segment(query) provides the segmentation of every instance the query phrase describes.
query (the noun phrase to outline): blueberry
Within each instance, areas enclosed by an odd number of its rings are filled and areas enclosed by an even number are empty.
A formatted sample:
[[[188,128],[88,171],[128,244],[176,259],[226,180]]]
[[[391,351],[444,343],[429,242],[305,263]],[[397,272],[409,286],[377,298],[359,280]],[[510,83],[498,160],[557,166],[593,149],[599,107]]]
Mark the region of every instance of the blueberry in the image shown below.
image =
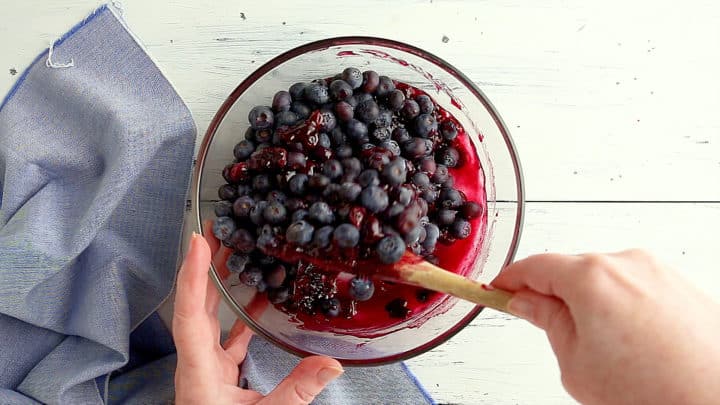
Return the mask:
[[[303,97],[305,88],[309,85],[306,83],[294,83],[289,89],[289,94],[290,94],[293,101],[301,100]]]
[[[389,302],[385,307],[385,308],[391,318],[406,318],[409,314],[411,309],[407,308],[408,304],[406,300],[402,298],[398,298]]]
[[[256,241],[253,235],[246,229],[240,228],[233,233],[232,238],[234,243],[234,247],[238,252],[246,254],[250,253],[255,249]]]
[[[376,152],[370,155],[367,159],[367,166],[373,169],[380,171],[386,165],[390,162],[390,157],[388,153]]]
[[[385,165],[382,171],[382,177],[385,182],[391,186],[398,186],[406,181],[407,173],[407,169],[405,159],[401,158],[394,158],[389,164]]]
[[[256,106],[249,112],[248,117],[249,122],[252,128],[256,130],[268,129],[273,127],[274,121],[274,115],[272,111],[269,107],[265,106]]]
[[[309,212],[305,209],[299,209],[292,213],[291,220],[292,222],[296,222],[304,219],[308,216]]]
[[[293,101],[291,104],[290,111],[295,113],[297,115],[298,119],[302,120],[306,119],[311,115],[312,109],[306,104],[302,102],[298,101]]]
[[[218,195],[221,200],[234,200],[237,196],[237,188],[229,184],[225,184],[218,189]]]
[[[262,280],[263,276],[262,271],[259,267],[252,265],[254,266],[247,266],[245,270],[240,274],[239,278],[242,283],[248,286],[254,287],[258,285]]]
[[[320,118],[321,116],[319,130],[325,132],[330,132],[335,128],[337,124],[337,120],[333,112],[329,110],[321,111]]]
[[[450,209],[459,209],[465,201],[465,197],[459,190],[452,188],[444,188],[440,194],[440,198],[442,202],[442,207]]]
[[[415,98],[420,108],[421,113],[426,114],[431,114],[434,110],[434,104],[432,100],[429,96],[425,95],[421,95]]]
[[[420,108],[417,102],[413,100],[409,99],[405,101],[401,111],[402,116],[407,120],[412,120],[420,114]]]
[[[263,213],[268,204],[267,201],[263,200],[256,202],[255,206],[250,210],[250,218],[253,223],[259,226],[264,224],[265,222]]]
[[[263,129],[255,132],[255,138],[257,142],[256,151],[258,151],[265,147],[269,146],[272,139],[273,133],[271,129]],[[262,145],[265,144],[265,146]]]
[[[367,301],[373,296],[375,289],[374,283],[368,278],[354,277],[349,284],[349,294],[354,300],[359,301]]]
[[[466,219],[473,219],[478,217],[482,215],[483,211],[483,207],[477,203],[472,201],[468,201],[463,204],[460,210],[461,215]]]
[[[328,134],[324,133],[319,133],[318,138],[317,146],[327,149],[331,149],[331,140]]]
[[[411,140],[412,139],[408,131],[403,127],[398,127],[393,130],[393,131],[391,136],[394,141],[401,145]]]
[[[327,176],[331,179],[336,179],[342,176],[343,172],[343,168],[342,165],[339,161],[334,159],[331,159],[325,162],[324,161],[322,168],[323,174]]]
[[[387,101],[388,105],[391,109],[395,111],[399,111],[403,106],[406,98],[403,92],[399,90],[394,90],[388,95],[388,99]]]
[[[454,223],[457,215],[457,211],[448,209],[440,209],[437,213],[437,221],[438,225],[443,226],[448,226]]]
[[[388,207],[389,203],[388,195],[384,190],[379,187],[375,186],[369,186],[362,191],[360,196],[360,200],[363,206],[370,211],[374,213],[380,212],[384,210]]]
[[[303,220],[298,221],[294,222],[287,228],[286,233],[286,240],[290,243],[298,245],[306,245],[312,241],[314,229],[312,225],[307,222]]]
[[[432,157],[425,157],[420,160],[418,167],[419,170],[429,176],[433,176],[437,168],[437,165],[435,161]]]
[[[387,150],[391,153],[393,157],[397,157],[401,155],[401,151],[400,147],[396,141],[392,140],[385,140],[379,144],[379,148],[380,147]]]
[[[236,144],[233,150],[234,157],[239,161],[244,161],[254,152],[255,148],[254,144],[252,142],[245,139]]]
[[[292,176],[288,182],[288,187],[291,193],[301,196],[305,194],[307,184],[309,179],[307,175],[303,173],[297,173]]]
[[[320,174],[313,174],[309,179],[307,184],[310,188],[317,189],[323,189],[330,184],[330,180],[327,176]]]
[[[213,224],[213,233],[217,239],[221,240],[225,240],[229,238],[235,230],[236,228],[235,224],[233,219],[229,217],[217,217]]]
[[[471,224],[467,221],[463,219],[457,219],[449,228],[451,234],[456,238],[460,239],[464,239],[470,236],[472,229]]]
[[[406,235],[405,233],[404,241],[407,246],[412,245],[419,242],[421,237],[421,233],[425,232],[423,226],[419,225],[414,228],[410,230]]]
[[[360,87],[363,83],[363,75],[358,68],[349,67],[342,71],[341,78],[348,84],[349,84],[352,89],[356,89]]]
[[[414,125],[415,133],[419,136],[423,138],[427,138],[433,134],[437,132],[438,127],[437,122],[433,116],[429,114],[422,114],[414,119]]]
[[[225,217],[230,216],[233,212],[233,203],[226,201],[218,201],[214,203],[214,212],[217,217]]]
[[[270,176],[263,174],[259,174],[253,177],[252,183],[253,191],[261,193],[266,193],[270,190],[272,186]]]
[[[299,115],[291,111],[281,111],[275,115],[276,127],[287,126],[291,126],[296,124],[300,120]],[[276,132],[275,135],[280,136]],[[276,143],[279,144],[281,143]]]
[[[283,204],[276,201],[272,202],[268,202],[267,206],[263,209],[263,216],[266,221],[271,224],[278,224],[284,222],[287,218],[287,211]]]
[[[446,166],[442,164],[438,164],[434,173],[432,176],[432,181],[437,184],[443,184],[450,177],[447,166]]]
[[[337,118],[342,122],[347,122],[353,118],[354,114],[354,107],[346,101],[341,101],[336,103],[333,109]]]
[[[425,239],[422,243],[423,249],[429,254],[435,251],[434,250],[440,235],[440,231],[437,225],[433,223],[429,223],[424,227],[426,235]]]
[[[439,195],[439,191],[434,187],[433,186],[429,186],[421,190],[420,197],[429,204],[434,204],[437,199]]]
[[[405,210],[405,206],[397,202],[395,202],[386,210],[385,214],[386,216],[391,218],[396,216],[400,214]]]
[[[325,316],[330,317],[337,317],[340,313],[341,306],[340,301],[336,298],[323,298],[318,301],[318,305],[320,310]]]
[[[226,266],[229,271],[233,273],[240,273],[244,271],[245,267],[250,261],[249,257],[247,255],[238,253],[239,252],[235,252],[229,256],[226,262]]]
[[[290,291],[288,287],[282,287],[280,288],[275,288],[268,291],[267,296],[269,301],[273,304],[280,304],[286,302],[290,297]],[[262,292],[258,287],[258,291]]]
[[[337,147],[343,145],[345,145],[347,141],[347,137],[343,129],[336,125],[336,128],[331,131],[329,135],[332,147]]]
[[[363,73],[362,91],[366,93],[374,93],[379,85],[380,77],[375,71],[370,70]]]
[[[346,174],[351,174],[355,176],[359,175],[362,170],[362,164],[359,159],[353,157],[350,158],[346,158],[342,160],[343,172]]]
[[[445,181],[440,185],[445,188],[453,188],[455,183],[455,180],[453,176],[451,175],[449,175]]]
[[[386,264],[392,264],[398,262],[403,255],[406,249],[406,245],[401,237],[394,235],[392,236],[387,236],[380,240],[376,246],[376,252],[380,261]]]
[[[248,127],[245,132],[244,135],[244,139],[248,140],[252,142],[256,141],[255,132],[253,128],[252,127]]]
[[[315,231],[313,237],[312,243],[314,247],[321,248],[325,248],[329,246],[331,241],[332,236],[334,229],[332,226],[323,226]]]
[[[368,128],[366,124],[355,119],[352,119],[347,122],[345,131],[348,137],[353,140],[355,144],[359,144],[363,142],[368,136]]]
[[[272,102],[272,109],[276,112],[285,111],[289,111],[292,100],[291,94],[287,91],[278,91],[274,96]]]
[[[303,94],[304,99],[316,104],[326,104],[329,100],[329,94],[328,89],[326,86],[319,83],[312,83],[306,87]]]
[[[447,147],[438,152],[436,156],[436,160],[440,163],[450,168],[456,167],[458,165],[460,157],[459,153],[456,148],[451,147]]]
[[[358,182],[361,187],[365,188],[371,186],[377,186],[380,184],[379,175],[378,171],[373,169],[365,169],[358,177]]]
[[[301,209],[305,209],[306,207],[306,203],[300,198],[295,197],[291,197],[286,200],[285,205],[288,210],[289,211],[294,212]]]
[[[341,199],[347,202],[354,202],[360,194],[363,188],[358,184],[353,182],[346,182],[341,185],[339,195]]]
[[[248,218],[250,214],[251,210],[255,205],[254,199],[249,196],[243,196],[234,201],[232,207],[233,213],[237,219],[241,219]]]
[[[374,126],[378,128],[388,127],[392,124],[392,120],[393,116],[392,112],[386,109],[380,109],[377,118],[373,122]],[[388,130],[388,139],[389,137],[389,128]]]
[[[330,94],[333,99],[337,101],[341,101],[345,100],[353,95],[353,89],[348,83],[343,80],[334,80],[330,85]]]
[[[355,109],[355,117],[364,123],[369,124],[373,122],[377,119],[380,112],[377,104],[373,99],[361,102]]]
[[[422,189],[430,186],[430,180],[426,173],[420,172],[415,172],[411,178],[411,182],[418,187]]]
[[[443,138],[448,141],[453,141],[457,137],[458,133],[457,126],[453,121],[449,121],[442,122],[440,132]]]
[[[403,151],[406,158],[412,159],[416,159],[420,158],[424,156],[428,156],[432,151],[433,144],[431,140],[416,137],[402,145]]]
[[[384,97],[388,95],[395,90],[395,85],[393,81],[389,77],[385,76],[379,76],[379,81],[378,86],[375,92],[378,97]]]
[[[320,224],[328,225],[334,221],[334,215],[331,208],[327,203],[319,201],[312,204],[309,209],[309,213],[308,217],[312,220]]]
[[[414,193],[412,189],[408,186],[400,186],[397,191],[396,201],[401,204],[405,206],[409,205],[412,200]]]
[[[351,157],[353,154],[352,146],[351,148],[349,145],[344,145],[337,147],[335,150],[335,156],[338,158],[342,159]]]
[[[266,199],[269,202],[277,202],[284,205],[285,204],[287,200],[287,196],[281,191],[277,190],[272,190],[267,194]]]
[[[286,278],[287,274],[286,267],[282,264],[278,263],[271,268],[266,272],[264,277],[264,281],[269,288],[277,288],[281,287]]]
[[[336,228],[333,232],[333,239],[334,243],[340,247],[345,248],[350,248],[355,246],[358,244],[360,236],[358,228],[351,224],[343,223]]]

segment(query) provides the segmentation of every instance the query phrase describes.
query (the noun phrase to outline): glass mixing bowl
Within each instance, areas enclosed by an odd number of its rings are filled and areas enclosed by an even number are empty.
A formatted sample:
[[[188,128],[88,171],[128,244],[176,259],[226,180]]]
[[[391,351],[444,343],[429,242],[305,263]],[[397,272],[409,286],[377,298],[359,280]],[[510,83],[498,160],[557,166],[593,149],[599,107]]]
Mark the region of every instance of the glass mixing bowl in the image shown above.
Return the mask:
[[[193,210],[198,230],[202,232],[202,222],[214,219],[212,204],[217,198],[218,187],[225,183],[221,174],[223,167],[233,160],[233,146],[241,139],[248,126],[248,113],[255,105],[269,105],[275,91],[287,89],[294,83],[332,76],[350,66],[365,70],[373,70],[423,90],[462,124],[470,137],[481,163],[482,171],[476,174],[486,183],[488,225],[469,277],[482,282],[490,282],[514,257],[521,233],[524,205],[523,180],[518,156],[509,132],[498,113],[484,94],[464,75],[445,61],[416,47],[391,40],[367,37],[341,37],[312,42],[281,54],[257,69],[232,92],[214,117],[201,144],[196,165],[192,195]],[[300,356],[315,354],[329,355],[348,365],[377,365],[406,359],[437,347],[471,322],[483,308],[449,296],[430,309],[371,337],[363,337],[304,329],[283,312],[278,310],[253,288],[236,285],[213,265],[211,276],[225,300],[238,316],[257,333],[285,350]]]

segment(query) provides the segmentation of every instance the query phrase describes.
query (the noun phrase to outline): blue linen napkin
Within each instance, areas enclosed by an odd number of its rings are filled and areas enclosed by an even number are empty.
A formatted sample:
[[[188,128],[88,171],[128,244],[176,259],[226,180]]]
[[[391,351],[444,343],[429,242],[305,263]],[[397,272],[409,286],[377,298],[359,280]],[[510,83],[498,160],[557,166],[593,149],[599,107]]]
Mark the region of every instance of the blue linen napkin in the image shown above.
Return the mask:
[[[0,404],[52,403],[165,403],[173,399],[174,348],[168,329],[155,310],[169,296],[177,269],[181,230],[196,130],[189,110],[112,8],[103,5],[35,60],[0,105]],[[377,368],[350,368],[315,400],[319,404],[362,404],[373,403],[418,404],[434,402],[405,366],[401,363]],[[255,337],[242,370],[251,388],[266,394],[289,372],[299,359]]]

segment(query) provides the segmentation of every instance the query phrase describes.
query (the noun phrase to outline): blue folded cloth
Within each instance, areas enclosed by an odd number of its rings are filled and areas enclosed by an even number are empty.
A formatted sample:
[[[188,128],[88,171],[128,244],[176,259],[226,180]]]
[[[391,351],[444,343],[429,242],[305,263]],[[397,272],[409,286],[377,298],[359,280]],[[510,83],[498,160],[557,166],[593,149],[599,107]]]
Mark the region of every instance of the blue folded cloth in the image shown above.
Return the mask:
[[[196,131],[188,108],[111,7],[102,6],[38,57],[19,79],[0,106],[0,404],[51,403],[74,404],[103,403],[165,403],[173,399],[174,349],[169,331],[155,311],[171,292],[178,263],[179,245]],[[325,390],[315,403],[365,404],[370,403],[416,404],[433,402],[402,363],[373,369],[352,368]],[[242,370],[252,388],[267,394],[289,371],[299,359],[255,337]]]

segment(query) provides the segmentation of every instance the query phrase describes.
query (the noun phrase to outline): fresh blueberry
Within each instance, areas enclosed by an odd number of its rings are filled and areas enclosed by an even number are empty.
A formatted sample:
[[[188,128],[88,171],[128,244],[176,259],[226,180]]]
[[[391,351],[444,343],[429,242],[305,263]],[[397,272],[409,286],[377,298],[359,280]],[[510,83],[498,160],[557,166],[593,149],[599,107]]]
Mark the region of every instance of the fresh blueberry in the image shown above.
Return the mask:
[[[301,100],[303,97],[305,88],[306,88],[308,84],[306,83],[294,83],[289,89],[289,94],[290,94],[293,101]]]
[[[369,186],[362,191],[360,196],[360,200],[363,206],[370,211],[374,213],[380,212],[384,210],[388,207],[389,203],[389,199],[387,194],[382,188],[375,186]]]
[[[277,190],[272,190],[267,194],[266,199],[269,202],[277,202],[284,205],[285,204],[287,200],[287,196],[281,191]]]
[[[418,167],[419,170],[429,176],[433,176],[437,168],[437,165],[435,161],[432,157],[425,157],[420,160]]]
[[[331,159],[323,163],[322,170],[324,175],[328,176],[331,180],[341,177],[343,173],[343,169],[342,165],[339,161],[334,159]]]
[[[468,201],[463,204],[460,210],[461,215],[466,219],[473,219],[478,217],[482,215],[483,211],[483,207],[477,203],[472,201]]]
[[[214,212],[217,217],[226,217],[232,215],[233,211],[233,203],[224,200],[222,201],[218,201],[214,203]]]
[[[332,226],[323,226],[315,231],[313,237],[312,243],[314,247],[321,248],[325,248],[329,246],[331,241],[332,236],[334,229]]]
[[[347,141],[347,138],[343,129],[338,126],[330,132],[330,134],[331,146],[335,147],[343,145],[345,145]]]
[[[329,101],[329,94],[328,89],[326,86],[319,83],[312,83],[304,89],[304,99],[316,104],[322,105]]]
[[[229,184],[225,184],[218,189],[218,197],[222,200],[229,200],[227,201],[233,200],[238,197],[237,196],[237,188],[234,186]]]
[[[326,110],[321,112],[320,117],[321,117],[320,122],[319,130],[325,132],[331,132],[335,128],[337,124],[337,120],[335,116],[331,110]]]
[[[287,91],[278,91],[274,96],[272,102],[272,109],[276,112],[285,111],[289,111],[292,100],[291,94]]]
[[[443,188],[440,197],[443,207],[449,209],[458,209],[462,206],[465,201],[465,197],[459,190],[452,188]]]
[[[405,100],[405,101],[401,111],[402,116],[408,121],[413,119],[420,114],[420,108],[417,102],[411,99]]]
[[[405,210],[405,206],[397,202],[395,202],[391,204],[391,206],[385,211],[385,215],[390,218],[395,217],[400,214]]]
[[[271,224],[278,224],[284,222],[287,218],[287,211],[283,204],[276,202],[268,202],[267,206],[265,207],[263,212],[263,216],[266,221]]]
[[[456,124],[452,121],[447,120],[442,123],[440,131],[441,134],[446,141],[453,141],[457,137],[458,133]]]
[[[434,104],[432,100],[429,96],[425,95],[421,95],[415,98],[420,108],[421,113],[426,114],[431,114],[434,110]]]
[[[411,178],[411,182],[418,187],[422,189],[426,188],[430,186],[430,180],[426,173],[420,172],[415,172]]]
[[[248,127],[245,132],[244,135],[244,139],[254,142],[256,141],[255,132],[253,128],[252,127]]]
[[[269,288],[277,288],[281,287],[285,280],[287,275],[286,267],[282,264],[278,263],[271,268],[266,272],[264,277],[264,281]]]
[[[405,234],[404,241],[407,246],[412,245],[419,242],[421,238],[421,234],[425,231],[424,230],[423,226],[419,225],[416,226],[416,227],[412,229],[407,233]]]
[[[398,262],[403,255],[406,249],[406,245],[402,238],[394,235],[395,236],[387,236],[380,240],[376,246],[376,252],[380,261],[386,264],[392,264]]]
[[[437,213],[437,221],[438,225],[443,226],[448,226],[454,223],[457,215],[457,211],[448,209],[440,209]]]
[[[248,286],[254,287],[258,285],[262,280],[263,276],[262,271],[258,266],[247,266],[245,270],[240,274],[239,278],[242,283]]]
[[[363,75],[359,69],[353,67],[349,67],[344,69],[341,75],[342,80],[349,84],[352,89],[356,89],[360,87],[363,83]]]
[[[266,193],[270,190],[272,186],[270,176],[263,174],[259,174],[253,177],[252,184],[254,191],[261,193]]]
[[[334,215],[332,210],[328,204],[324,202],[320,201],[312,204],[309,209],[309,213],[308,217],[312,220],[320,224],[326,225],[332,223],[334,220]]]
[[[341,101],[345,100],[353,95],[353,89],[348,83],[343,80],[334,80],[330,85],[330,94],[333,99],[337,101]]]
[[[458,165],[460,157],[459,153],[456,148],[451,147],[447,147],[438,152],[436,156],[436,160],[440,163],[450,168],[456,167]]]
[[[445,181],[440,185],[444,188],[453,188],[455,183],[455,178],[451,175],[449,175]]]
[[[263,129],[255,132],[255,138],[257,142],[256,151],[259,151],[266,147],[270,146],[274,132],[270,129]]]
[[[233,238],[235,243],[234,245],[235,249],[241,253],[248,254],[252,252],[255,249],[256,241],[253,235],[246,229],[241,228],[236,230],[232,238]]]
[[[245,139],[236,144],[233,150],[233,154],[238,161],[244,161],[254,152],[255,148],[252,142]]]
[[[309,212],[305,209],[299,209],[295,211],[294,211],[291,217],[291,222],[296,222],[304,219],[308,216]]]
[[[291,193],[301,196],[305,194],[307,186],[308,180],[309,179],[307,175],[303,173],[297,173],[292,176],[288,182],[288,186]]]
[[[385,182],[391,186],[398,186],[406,181],[407,173],[406,161],[402,158],[394,158],[390,163],[385,165],[382,171],[382,177]]]
[[[370,155],[367,159],[367,167],[380,171],[382,170],[382,168],[390,162],[390,158],[389,153],[375,152]]]
[[[401,90],[394,90],[388,95],[388,99],[387,101],[388,105],[391,109],[395,111],[399,111],[403,106],[406,98],[404,94]]]
[[[436,119],[432,115],[428,114],[422,114],[414,119],[414,125],[415,133],[419,136],[423,138],[427,138],[433,134],[437,132],[438,125]]]
[[[375,92],[379,84],[380,78],[378,74],[374,71],[371,70],[363,72],[362,91],[369,94]]]
[[[287,126],[291,126],[296,124],[300,120],[299,116],[295,112],[289,111],[281,111],[275,115],[276,127]],[[278,132],[274,134],[279,136]]]
[[[273,304],[281,304],[287,301],[290,297],[290,291],[288,287],[281,287],[279,288],[275,288],[268,290],[267,296],[269,301]],[[261,292],[259,286],[258,284],[258,291]]]
[[[365,169],[358,177],[358,182],[361,187],[365,188],[371,186],[377,186],[380,184],[379,175],[378,171],[373,169]]]
[[[312,225],[307,222],[303,220],[298,221],[294,222],[287,228],[285,236],[287,241],[294,244],[299,245],[306,245],[312,241],[314,229]]]
[[[307,185],[311,188],[321,190],[328,186],[330,184],[330,180],[327,176],[320,174],[313,174],[309,179]]]
[[[285,205],[289,212],[294,212],[301,209],[305,209],[307,206],[303,199],[295,197],[291,197],[286,200]]]
[[[403,127],[398,127],[393,130],[392,135],[392,139],[401,145],[411,140],[412,139],[408,131]]]
[[[237,187],[237,193],[238,197],[248,195],[252,192],[252,189],[250,185],[240,184]]]
[[[397,157],[401,155],[401,151],[400,147],[396,141],[390,139],[384,141],[379,144],[379,148],[380,147],[389,151],[393,157]]]
[[[460,239],[464,239],[470,236],[472,229],[471,224],[467,221],[463,219],[457,219],[449,228],[451,234],[456,238]]]
[[[273,127],[274,121],[274,115],[272,111],[269,107],[265,106],[256,106],[249,112],[248,117],[249,122],[252,128],[256,130],[269,129]]]
[[[229,256],[226,262],[226,266],[229,271],[233,273],[242,273],[244,270],[246,265],[250,262],[250,258],[247,255],[238,253],[239,252],[235,252]]]
[[[353,119],[354,115],[354,110],[353,106],[346,101],[341,101],[336,103],[334,107],[334,111],[337,118],[342,122],[347,122],[352,119]]]
[[[251,210],[255,205],[254,199],[249,196],[242,196],[235,200],[232,207],[233,213],[237,219],[244,219],[249,217]]]
[[[340,247],[345,248],[349,248],[353,247],[357,245],[359,241],[360,235],[358,228],[351,224],[343,223],[336,228],[333,232],[333,239],[334,243]]]
[[[432,181],[437,184],[443,184],[450,177],[449,172],[447,166],[446,166],[442,164],[438,164],[434,173],[432,176]]]
[[[321,133],[318,135],[318,139],[317,146],[322,147],[328,149],[330,149],[332,145],[331,144],[331,140],[329,135],[325,133]]]
[[[374,294],[375,288],[374,284],[371,279],[363,277],[354,277],[349,284],[349,294],[354,300],[359,301],[366,301],[370,299]]]
[[[373,123],[377,119],[380,112],[379,108],[376,102],[373,99],[361,102],[355,109],[355,117],[361,121],[367,124]]]
[[[377,118],[373,122],[376,128],[381,128],[388,127],[392,124],[392,120],[393,116],[392,112],[386,109],[380,109]],[[388,139],[389,137],[389,128],[388,130]]]
[[[250,219],[254,224],[259,226],[264,224],[265,222],[263,213],[268,204],[267,201],[262,200],[256,202],[255,206],[250,210]]]
[[[312,109],[306,104],[302,102],[298,101],[293,101],[291,105],[290,111],[295,113],[297,115],[298,119],[302,120],[306,119],[311,115]]]
[[[221,240],[225,240],[229,238],[236,229],[235,223],[233,219],[229,217],[217,217],[213,224],[213,233],[217,239]]]
[[[355,176],[359,175],[362,170],[362,164],[359,159],[354,157],[350,157],[352,158],[347,158],[342,160],[343,172],[346,174],[351,174]]]
[[[434,252],[436,245],[440,235],[440,231],[437,225],[433,223],[429,223],[424,227],[426,235],[425,239],[422,243],[423,249],[429,254]]]
[[[425,187],[427,188],[422,189],[420,194],[421,198],[429,204],[431,204],[435,203],[435,202],[439,196],[439,192],[436,187],[431,186]]]
[[[345,131],[348,137],[353,140],[355,144],[359,144],[363,141],[368,138],[368,128],[366,124],[355,119],[352,119],[347,122]]]
[[[342,146],[338,146],[335,150],[335,157],[342,159],[351,157],[353,154],[352,146],[351,148],[349,145],[340,145]]]
[[[351,202],[355,201],[362,191],[362,187],[358,184],[353,182],[345,182],[340,186],[340,190],[339,195],[341,199],[347,202]]]
[[[433,145],[431,140],[416,137],[402,145],[403,151],[406,158],[412,159],[416,159],[420,158],[424,156],[428,156],[432,151]]]
[[[341,305],[340,301],[336,298],[325,298],[318,300],[318,305],[320,310],[325,316],[330,317],[336,317],[340,314],[341,310]]]
[[[412,188],[408,186],[402,186],[397,189],[396,201],[404,206],[409,205],[412,200],[414,196],[414,192]]]

